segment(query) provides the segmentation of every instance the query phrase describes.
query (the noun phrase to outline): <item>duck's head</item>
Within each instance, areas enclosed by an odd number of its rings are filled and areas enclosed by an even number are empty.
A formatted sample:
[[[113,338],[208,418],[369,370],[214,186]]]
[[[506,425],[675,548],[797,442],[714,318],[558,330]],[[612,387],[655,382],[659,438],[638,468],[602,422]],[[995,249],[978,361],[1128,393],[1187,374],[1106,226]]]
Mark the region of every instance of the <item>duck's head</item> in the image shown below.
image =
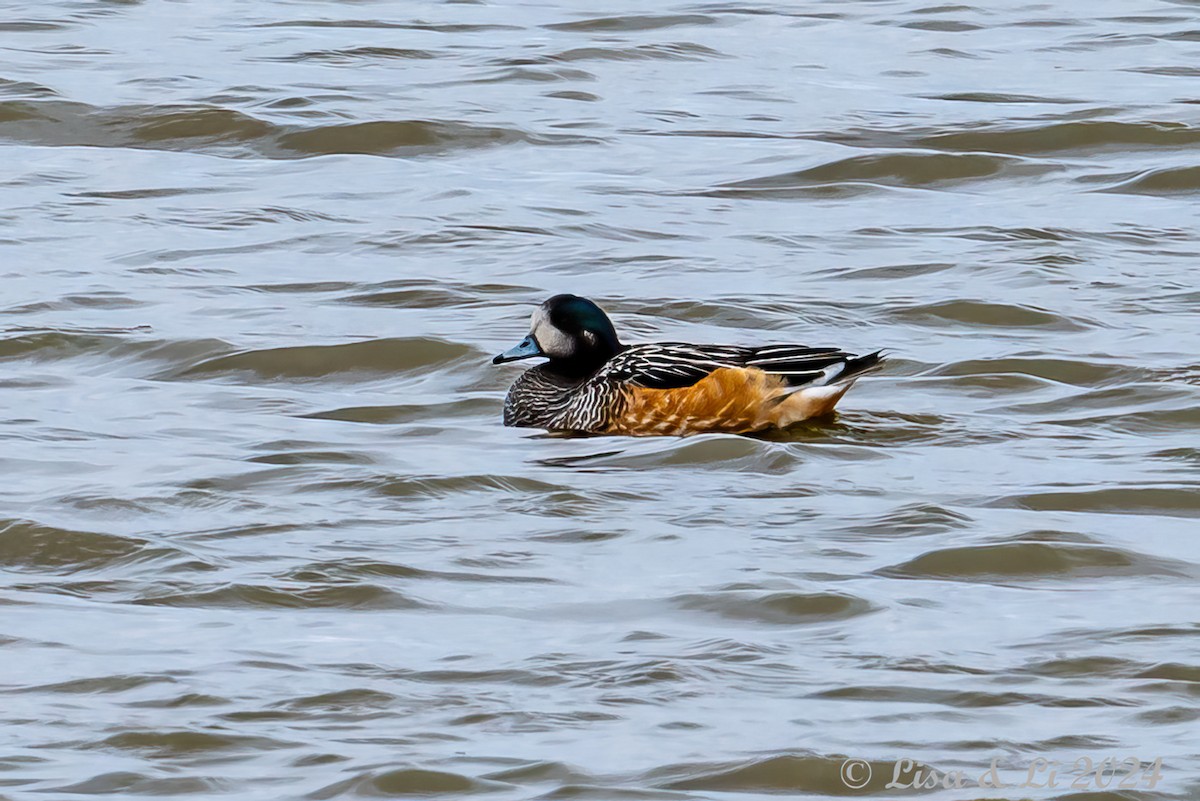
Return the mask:
[[[571,376],[589,375],[623,349],[611,322],[603,310],[590,300],[570,294],[560,294],[548,299],[532,314],[530,333],[516,346],[494,357],[493,364],[540,356],[550,359],[549,368],[561,374]]]

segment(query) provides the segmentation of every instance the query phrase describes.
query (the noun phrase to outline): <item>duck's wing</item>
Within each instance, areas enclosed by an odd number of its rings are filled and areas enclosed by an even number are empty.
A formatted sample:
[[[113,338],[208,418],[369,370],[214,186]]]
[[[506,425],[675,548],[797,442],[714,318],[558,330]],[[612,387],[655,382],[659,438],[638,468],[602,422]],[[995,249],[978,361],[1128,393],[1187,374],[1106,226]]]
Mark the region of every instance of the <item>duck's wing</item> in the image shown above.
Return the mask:
[[[697,345],[670,342],[632,346],[611,359],[601,371],[604,378],[650,389],[675,389],[691,386],[719,368],[757,369],[782,378],[791,386],[831,383],[861,373],[879,362],[879,354],[857,357],[836,348],[814,348],[798,345],[777,345],[755,348],[715,345]]]
[[[639,387],[658,389],[673,389],[691,386],[721,367],[742,367],[753,354],[753,349],[732,346],[700,345],[667,342],[632,346],[611,359],[602,370],[606,378]]]

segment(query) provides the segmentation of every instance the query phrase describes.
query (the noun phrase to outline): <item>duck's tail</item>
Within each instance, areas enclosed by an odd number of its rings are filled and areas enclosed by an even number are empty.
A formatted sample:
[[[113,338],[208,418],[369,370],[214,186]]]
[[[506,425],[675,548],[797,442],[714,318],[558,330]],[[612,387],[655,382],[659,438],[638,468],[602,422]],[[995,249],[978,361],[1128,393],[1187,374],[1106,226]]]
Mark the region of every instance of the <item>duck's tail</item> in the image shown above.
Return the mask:
[[[884,353],[882,349],[868,354],[859,356],[849,356],[826,367],[821,371],[821,375],[799,386],[794,387],[793,391],[823,387],[833,387],[846,388],[861,376],[880,368],[884,359]]]
[[[851,357],[841,364],[842,370],[829,383],[841,383],[854,380],[863,375],[881,368],[885,357],[883,349],[865,355]]]
[[[824,368],[821,375],[801,385],[789,387],[777,398],[774,425],[785,427],[799,421],[832,413],[837,403],[859,377],[880,367],[883,361],[883,350],[860,356],[850,356]]]

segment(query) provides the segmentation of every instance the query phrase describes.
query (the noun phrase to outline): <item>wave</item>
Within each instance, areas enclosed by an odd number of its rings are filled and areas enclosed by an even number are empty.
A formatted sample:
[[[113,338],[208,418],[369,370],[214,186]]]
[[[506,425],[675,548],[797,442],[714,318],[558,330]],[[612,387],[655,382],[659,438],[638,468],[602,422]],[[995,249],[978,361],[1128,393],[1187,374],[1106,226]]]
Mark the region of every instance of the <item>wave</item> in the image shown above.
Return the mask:
[[[514,127],[475,125],[457,121],[412,119],[345,122],[308,126],[267,121],[240,110],[207,105],[96,107],[76,102],[57,100],[0,100],[0,141],[26,145],[119,148],[179,151],[237,158],[295,159],[338,154],[414,157],[514,144],[551,145],[593,144],[598,140],[573,134],[536,134]]]
[[[862,186],[930,188],[1003,177],[1029,177],[1059,170],[1060,166],[985,154],[909,153],[885,152],[854,156],[809,168],[723,184],[697,194],[715,197],[753,199],[805,198],[818,194],[827,194],[839,186],[844,194]]]

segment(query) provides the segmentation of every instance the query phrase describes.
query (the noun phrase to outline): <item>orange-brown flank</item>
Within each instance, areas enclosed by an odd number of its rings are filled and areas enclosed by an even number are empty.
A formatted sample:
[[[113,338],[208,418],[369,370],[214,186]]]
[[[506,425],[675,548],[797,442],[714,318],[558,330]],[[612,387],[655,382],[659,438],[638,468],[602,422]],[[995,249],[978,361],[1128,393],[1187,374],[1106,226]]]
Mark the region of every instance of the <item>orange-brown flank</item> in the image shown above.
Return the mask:
[[[785,427],[801,420],[828,414],[849,388],[849,384],[791,390],[782,378],[754,368],[719,368],[692,386],[675,389],[630,388],[626,393],[626,404],[609,424],[608,433],[631,435],[677,435],[705,432],[747,433],[775,427]]]

